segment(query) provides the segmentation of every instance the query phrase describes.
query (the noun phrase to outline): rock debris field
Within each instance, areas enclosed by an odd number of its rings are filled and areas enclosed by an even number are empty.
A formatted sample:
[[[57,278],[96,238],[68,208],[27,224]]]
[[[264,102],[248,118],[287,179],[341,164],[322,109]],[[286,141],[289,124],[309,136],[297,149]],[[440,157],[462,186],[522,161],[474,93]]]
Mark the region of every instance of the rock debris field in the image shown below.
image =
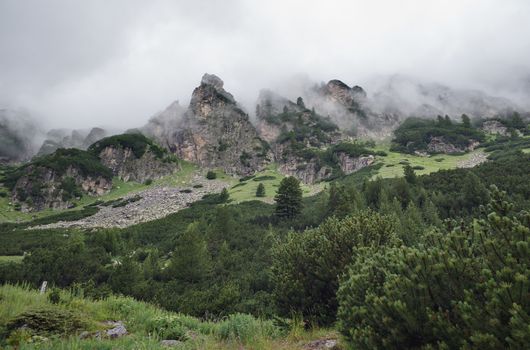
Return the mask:
[[[460,168],[472,168],[478,165],[487,161],[487,159],[488,155],[486,153],[482,152],[476,152],[471,154],[469,158],[465,160],[459,162],[457,166]]]
[[[111,228],[113,227],[122,228],[148,221],[159,219],[187,207],[189,204],[201,199],[204,195],[219,192],[228,185],[223,182],[215,180],[207,180],[199,176],[194,176],[190,185],[182,187],[157,186],[138,192],[131,193],[123,197],[123,200],[139,197],[140,199],[120,207],[104,206],[99,205],[100,211],[93,215],[76,221],[65,222],[63,221],[50,224],[33,227],[32,229],[66,228],[72,227],[85,228]],[[202,185],[202,187],[196,188],[192,186]]]

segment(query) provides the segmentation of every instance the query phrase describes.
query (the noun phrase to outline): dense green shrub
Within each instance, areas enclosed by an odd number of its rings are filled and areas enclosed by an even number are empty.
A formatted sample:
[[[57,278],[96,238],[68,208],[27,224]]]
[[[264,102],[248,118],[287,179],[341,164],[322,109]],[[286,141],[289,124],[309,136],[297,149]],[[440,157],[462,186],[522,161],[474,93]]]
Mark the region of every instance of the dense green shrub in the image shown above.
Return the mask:
[[[423,151],[427,150],[427,146],[433,137],[441,137],[446,142],[461,148],[467,147],[471,140],[482,142],[485,138],[484,133],[477,129],[466,127],[464,124],[452,122],[446,115],[446,118],[439,117],[438,121],[431,120],[420,118],[409,118],[402,123],[394,132],[395,137],[392,141],[392,146],[390,150],[407,153],[412,153],[415,151]]]
[[[399,243],[395,233],[395,224],[391,218],[369,211],[365,211],[341,220],[334,217],[327,220],[317,228],[301,233],[291,233],[285,242],[274,247],[273,254],[273,262],[271,276],[274,286],[274,290],[279,310],[282,314],[288,316],[295,312],[300,313],[318,323],[329,324],[334,323],[337,306],[336,294],[339,284],[339,277],[357,253],[357,248],[368,247],[378,250],[383,246],[391,246]]]
[[[211,180],[215,179],[217,178],[217,174],[213,171],[208,171],[206,175],[206,179]]]
[[[88,151],[98,157],[103,149],[110,147],[129,149],[133,152],[136,158],[141,158],[147,150],[151,151],[159,159],[174,161],[176,160],[175,158],[170,156],[168,151],[155,143],[150,139],[143,135],[138,133],[133,133],[129,134],[116,135],[104,138],[89,146]]]
[[[529,325],[530,301],[528,297],[530,273],[530,216],[527,211],[516,215],[511,212],[513,205],[505,201],[505,195],[494,188],[492,201],[486,209],[482,219],[467,225],[457,225],[449,232],[435,231],[424,236],[422,242],[416,247],[396,247],[375,252],[368,251],[356,256],[346,278],[340,287],[338,295],[340,306],[338,314],[341,331],[356,349],[425,349],[442,348],[446,349],[471,348],[483,349],[524,348],[530,340]]]
[[[23,326],[27,327],[33,334],[42,335],[70,335],[74,334],[78,331],[84,329],[87,325],[86,321],[83,320],[81,316],[67,310],[53,307],[25,311],[7,323],[5,327],[9,333],[14,331]]]

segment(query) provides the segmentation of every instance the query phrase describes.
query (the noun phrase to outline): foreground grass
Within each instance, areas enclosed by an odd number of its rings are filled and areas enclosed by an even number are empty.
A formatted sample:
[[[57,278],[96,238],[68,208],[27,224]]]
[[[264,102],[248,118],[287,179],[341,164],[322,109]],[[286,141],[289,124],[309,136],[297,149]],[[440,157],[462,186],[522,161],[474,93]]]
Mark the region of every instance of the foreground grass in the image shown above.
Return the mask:
[[[180,349],[302,349],[309,341],[317,339],[338,338],[337,334],[331,330],[316,330],[305,331],[301,325],[295,322],[283,329],[271,321],[257,319],[249,315],[240,314],[232,315],[217,321],[204,321],[184,315],[165,311],[150,304],[136,301],[131,298],[112,296],[102,300],[89,300],[67,291],[60,291],[60,301],[52,305],[47,294],[41,294],[27,286],[2,285],[0,289],[0,335],[0,346],[6,346],[6,349],[16,348],[21,349],[161,349],[161,339],[177,339],[182,341]],[[8,323],[22,314],[36,310],[57,310],[70,313],[83,320],[85,324],[85,330],[90,332],[105,329],[103,321],[112,320],[122,320],[130,334],[118,339],[79,339],[80,330],[66,334],[62,333],[30,334],[25,331],[7,330]]]

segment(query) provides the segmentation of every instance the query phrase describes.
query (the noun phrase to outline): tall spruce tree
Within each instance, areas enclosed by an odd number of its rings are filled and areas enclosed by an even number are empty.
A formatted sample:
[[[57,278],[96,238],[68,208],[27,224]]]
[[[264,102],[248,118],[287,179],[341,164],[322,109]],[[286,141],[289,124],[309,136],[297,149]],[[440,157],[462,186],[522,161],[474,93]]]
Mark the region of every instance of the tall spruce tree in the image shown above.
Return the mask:
[[[293,218],[301,213],[302,205],[302,191],[299,180],[293,177],[285,177],[281,182],[277,193],[275,197],[276,205],[275,211],[276,215],[282,218]]]
[[[261,183],[258,184],[256,191],[256,197],[265,197],[265,188],[263,184]]]

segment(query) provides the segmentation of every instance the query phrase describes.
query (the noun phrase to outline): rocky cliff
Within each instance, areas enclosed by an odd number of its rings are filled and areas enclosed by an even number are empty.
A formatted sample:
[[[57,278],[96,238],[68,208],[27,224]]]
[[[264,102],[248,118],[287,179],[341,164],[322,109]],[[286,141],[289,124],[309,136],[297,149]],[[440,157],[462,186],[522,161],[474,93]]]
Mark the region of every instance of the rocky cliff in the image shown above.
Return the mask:
[[[223,89],[223,80],[214,75],[206,74],[202,77],[201,84],[193,92],[189,107],[183,112],[180,106],[174,103],[161,114],[152,119],[148,125],[143,128],[143,132],[153,137],[182,159],[196,163],[203,167],[210,168],[220,168],[229,174],[246,175],[251,174],[264,168],[267,163],[271,161],[272,155],[266,142],[260,138],[255,128],[250,121],[248,115],[241,109],[232,95]],[[164,128],[167,124],[171,129]]]
[[[324,162],[321,157],[315,156],[308,159],[303,157],[291,156],[285,159],[279,164],[279,171],[286,175],[295,177],[307,184],[311,184],[330,179],[337,176],[348,175],[374,163],[375,159],[373,155],[352,156],[339,151],[336,155],[337,159],[335,163]]]
[[[312,184],[341,174],[349,174],[373,163],[373,156],[364,157],[363,155],[337,151],[336,147],[351,138],[339,130],[338,126],[329,118],[318,114],[314,109],[309,109],[300,96],[295,103],[268,90],[264,90],[260,94],[256,110],[257,114],[257,128],[261,136],[270,143],[280,170],[284,174],[296,177],[305,183]],[[336,95],[344,101],[352,96]]]
[[[335,79],[324,84],[314,87],[307,92],[307,100],[315,108],[317,112],[323,115],[329,116],[333,122],[339,126],[341,130],[350,135],[358,137],[379,138],[383,138],[388,137],[399,122],[399,115],[388,111],[375,112],[372,108],[370,101],[364,89],[359,86],[355,86],[351,87],[339,80]]]
[[[74,200],[84,195],[101,195],[109,191],[112,187],[112,175],[109,169],[103,166],[96,157],[85,151],[74,149],[60,149],[52,154],[36,158],[29,163],[7,174],[5,184],[11,191],[11,199],[20,210],[27,211],[36,211],[48,208],[61,209],[71,207]]]
[[[125,181],[129,181],[144,182],[149,179],[154,180],[172,174],[180,168],[177,159],[166,150],[157,145],[143,135],[139,134],[124,134],[105,138],[95,143],[89,147],[89,151],[98,156],[102,164],[111,170],[113,175],[118,177]]]

